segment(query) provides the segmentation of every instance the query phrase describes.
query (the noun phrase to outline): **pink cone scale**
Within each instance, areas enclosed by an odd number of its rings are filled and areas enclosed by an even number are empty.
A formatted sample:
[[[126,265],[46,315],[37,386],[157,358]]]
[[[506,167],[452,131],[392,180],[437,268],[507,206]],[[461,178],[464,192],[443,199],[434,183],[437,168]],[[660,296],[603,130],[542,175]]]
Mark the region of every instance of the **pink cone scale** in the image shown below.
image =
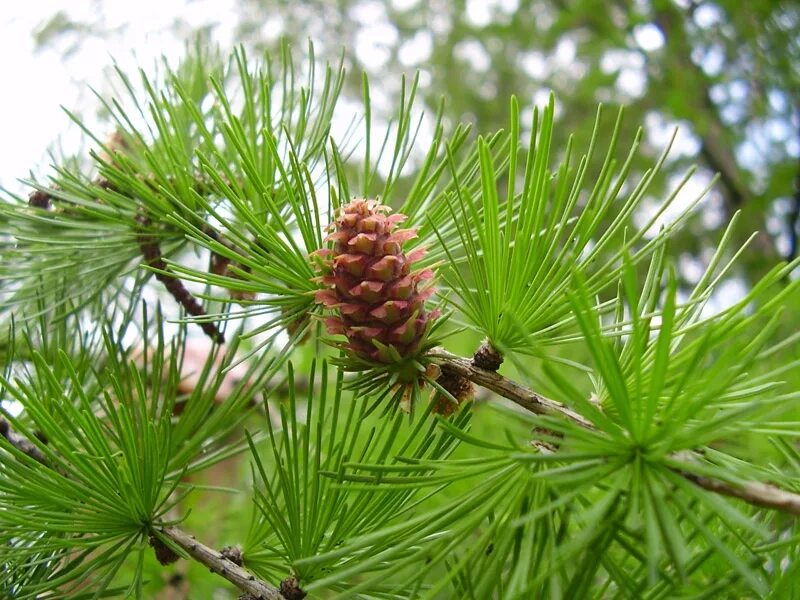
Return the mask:
[[[424,304],[433,292],[433,271],[429,269],[412,270],[413,264],[423,257],[425,248],[417,248],[406,254],[403,250],[404,243],[416,237],[416,230],[397,228],[406,217],[373,200],[357,199],[339,208],[334,222],[329,225],[327,241],[333,243],[333,248],[315,252],[322,275],[315,280],[326,287],[316,293],[316,302],[332,311],[325,321],[328,332],[335,335],[343,335],[347,338],[346,349],[362,359],[375,362],[389,363],[415,356],[423,342],[431,320],[437,316],[436,311],[426,312]]]

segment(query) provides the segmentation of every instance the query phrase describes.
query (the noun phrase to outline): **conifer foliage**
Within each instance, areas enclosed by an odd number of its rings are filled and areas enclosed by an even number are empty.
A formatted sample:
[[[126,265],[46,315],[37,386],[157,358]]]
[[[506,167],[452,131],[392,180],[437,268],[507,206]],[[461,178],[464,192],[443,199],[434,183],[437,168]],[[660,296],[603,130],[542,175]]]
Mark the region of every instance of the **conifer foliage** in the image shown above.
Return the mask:
[[[800,573],[799,333],[784,330],[783,314],[800,300],[797,261],[777,264],[738,301],[725,304],[722,289],[749,248],[730,245],[741,217],[734,215],[698,277],[683,279],[669,245],[695,208],[676,191],[655,206],[650,186],[669,149],[641,173],[631,167],[642,137],[620,140],[621,118],[598,109],[593,137],[551,150],[556,99],[523,118],[518,100],[509,97],[509,123],[503,132],[472,132],[468,126],[422,117],[415,107],[418,79],[402,80],[393,116],[373,114],[369,82],[363,77],[361,114],[337,137],[345,78],[341,65],[296,64],[288,47],[252,62],[241,49],[226,58],[199,49],[157,78],[117,72],[114,98],[100,98],[111,131],[84,130],[95,150],[59,161],[46,178],[28,180],[30,197],[4,193],[0,207],[0,354],[0,598],[191,597],[298,598],[559,598],[790,597]],[[432,134],[424,145],[418,134],[424,122]]]

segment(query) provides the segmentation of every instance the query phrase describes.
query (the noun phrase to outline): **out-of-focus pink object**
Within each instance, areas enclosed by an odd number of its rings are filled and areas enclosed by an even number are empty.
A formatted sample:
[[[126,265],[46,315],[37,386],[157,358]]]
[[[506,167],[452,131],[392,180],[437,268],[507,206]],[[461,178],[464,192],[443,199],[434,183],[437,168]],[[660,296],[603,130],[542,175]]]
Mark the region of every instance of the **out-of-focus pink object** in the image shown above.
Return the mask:
[[[198,336],[187,338],[181,370],[181,381],[178,387],[179,394],[190,393],[199,383],[200,376],[212,350],[212,342],[207,338]],[[248,365],[244,362],[240,362],[225,373],[215,395],[215,401],[220,403],[226,400],[232,393],[234,389],[247,375]],[[217,370],[221,369],[224,352],[219,351],[214,360],[214,365]]]
[[[186,338],[183,359],[180,370],[180,381],[177,388],[177,393],[182,395],[191,393],[200,383],[200,377],[212,351],[212,342],[208,338],[199,336],[191,336]],[[223,376],[214,396],[215,402],[221,403],[230,397],[237,385],[247,376],[248,366],[247,362],[240,362],[226,372]],[[214,365],[205,385],[214,379],[216,372],[222,369],[223,358],[225,353],[223,347],[214,358]],[[143,347],[137,347],[132,354],[132,358],[137,365],[142,366]],[[177,403],[175,413],[179,414],[182,409],[182,405]]]

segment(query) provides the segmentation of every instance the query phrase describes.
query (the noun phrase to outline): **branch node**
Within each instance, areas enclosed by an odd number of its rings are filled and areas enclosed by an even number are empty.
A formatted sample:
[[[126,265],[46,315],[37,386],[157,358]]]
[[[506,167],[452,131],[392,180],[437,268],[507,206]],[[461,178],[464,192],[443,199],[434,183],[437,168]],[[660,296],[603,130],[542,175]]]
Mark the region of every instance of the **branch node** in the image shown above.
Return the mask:
[[[174,563],[180,559],[179,555],[156,536],[151,534],[149,537],[149,545],[153,547],[156,558],[163,567]]]
[[[240,548],[233,546],[226,546],[221,549],[220,553],[221,557],[225,558],[233,563],[238,566],[243,566],[243,557]]]
[[[490,339],[485,338],[471,360],[474,366],[490,371],[496,372],[500,367],[504,359],[502,354],[492,345]]]
[[[280,584],[279,589],[282,596],[287,600],[303,600],[306,596],[306,592],[300,588],[298,580],[293,576],[286,577]]]
[[[440,392],[435,390],[435,404],[432,412],[446,417],[452,414],[464,403],[473,400],[475,396],[475,385],[468,379],[459,374],[446,364],[440,366],[440,374],[436,381],[445,390],[457,401],[455,403],[449,398]]]
[[[51,205],[51,198],[50,194],[44,191],[40,190],[35,190],[29,194],[28,201],[28,205],[32,207],[40,208],[45,210],[49,210]]]

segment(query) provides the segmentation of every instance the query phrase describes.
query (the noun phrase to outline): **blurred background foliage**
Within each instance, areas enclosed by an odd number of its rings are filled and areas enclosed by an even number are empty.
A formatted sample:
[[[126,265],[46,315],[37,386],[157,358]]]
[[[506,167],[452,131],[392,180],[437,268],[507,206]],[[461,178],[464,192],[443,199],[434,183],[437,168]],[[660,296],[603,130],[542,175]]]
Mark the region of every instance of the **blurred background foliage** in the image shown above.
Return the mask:
[[[282,38],[289,38],[300,56],[312,39],[319,59],[335,59],[343,53],[349,76],[346,97],[360,98],[362,70],[371,78],[374,118],[388,118],[400,85],[400,74],[420,72],[421,93],[428,112],[434,112],[443,97],[445,123],[471,122],[479,133],[493,132],[507,125],[507,100],[513,93],[520,98],[522,116],[530,121],[530,108],[543,105],[552,90],[557,100],[555,148],[564,148],[570,131],[586,146],[598,101],[609,107],[612,115],[621,103],[626,109],[622,142],[631,141],[639,125],[645,128],[644,144],[633,173],[643,172],[668,143],[674,127],[680,128],[673,150],[650,195],[653,208],[673,189],[692,163],[701,168],[683,193],[687,204],[717,172],[720,180],[675,247],[683,280],[691,284],[712,251],[715,239],[736,209],[745,212],[737,234],[741,242],[754,230],[762,231],[727,288],[733,302],[776,261],[797,255],[798,215],[800,211],[800,39],[800,4],[791,1],[735,2],[731,1],[647,0],[602,2],[595,0],[313,0],[290,2],[270,0],[234,0],[232,15],[221,2],[216,10],[201,9],[204,2],[185,0],[185,11],[163,21],[175,38],[187,40],[199,35],[209,43],[243,43],[248,49],[277,51]],[[107,3],[96,2],[92,20],[73,17],[66,7],[42,21],[33,33],[37,46],[73,55],[88,41],[126,36],[126,25],[112,19]],[[431,134],[422,127],[420,149]]]

